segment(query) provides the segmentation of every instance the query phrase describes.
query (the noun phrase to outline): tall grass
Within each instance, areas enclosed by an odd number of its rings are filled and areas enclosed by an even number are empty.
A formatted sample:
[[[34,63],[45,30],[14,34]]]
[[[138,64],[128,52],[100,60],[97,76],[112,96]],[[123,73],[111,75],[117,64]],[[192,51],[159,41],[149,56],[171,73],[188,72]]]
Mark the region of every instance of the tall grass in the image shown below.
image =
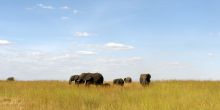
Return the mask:
[[[98,87],[92,86],[88,87],[82,86],[68,85],[68,82],[52,81],[34,81],[24,82],[20,81],[12,82],[0,81],[0,110],[220,110],[220,82],[204,81],[155,81],[151,83],[149,87],[143,87],[138,83],[127,84],[123,87],[119,86],[103,87]]]

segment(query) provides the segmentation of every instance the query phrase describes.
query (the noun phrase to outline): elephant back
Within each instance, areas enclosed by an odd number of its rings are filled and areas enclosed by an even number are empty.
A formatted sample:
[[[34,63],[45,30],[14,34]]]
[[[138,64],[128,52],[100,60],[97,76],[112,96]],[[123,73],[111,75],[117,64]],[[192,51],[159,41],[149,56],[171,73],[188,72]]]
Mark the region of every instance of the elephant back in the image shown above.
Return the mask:
[[[92,75],[92,73],[81,73],[79,76],[78,80],[76,81],[80,84],[86,83],[84,82],[87,80],[85,80],[87,77]]]
[[[92,76],[94,81],[94,84],[99,85],[103,84],[104,80],[104,78],[102,74],[98,73],[94,73]]]

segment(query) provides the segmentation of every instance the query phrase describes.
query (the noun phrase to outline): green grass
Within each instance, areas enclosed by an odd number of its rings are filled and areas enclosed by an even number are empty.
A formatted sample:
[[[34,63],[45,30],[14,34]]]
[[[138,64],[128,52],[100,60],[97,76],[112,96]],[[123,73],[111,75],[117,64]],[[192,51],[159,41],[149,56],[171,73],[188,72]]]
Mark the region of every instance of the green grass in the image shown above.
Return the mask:
[[[92,86],[88,87],[82,86],[68,85],[68,82],[54,81],[29,81],[25,82],[21,81],[10,82],[4,81],[0,81],[0,110],[220,110],[220,82],[208,81],[155,81],[151,83],[149,87],[143,87],[138,83],[127,84],[123,87],[118,86],[104,87],[98,87]]]

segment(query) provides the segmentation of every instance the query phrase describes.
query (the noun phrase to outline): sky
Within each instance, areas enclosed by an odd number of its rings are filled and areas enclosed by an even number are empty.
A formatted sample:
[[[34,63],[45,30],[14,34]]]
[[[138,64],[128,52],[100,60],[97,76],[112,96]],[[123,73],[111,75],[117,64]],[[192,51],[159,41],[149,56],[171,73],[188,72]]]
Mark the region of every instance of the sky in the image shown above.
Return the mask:
[[[172,79],[181,80],[220,80],[220,7],[220,0],[55,0],[0,0],[0,80],[12,76],[19,80],[68,80],[71,75],[78,74],[85,72],[100,72],[106,81],[110,81],[116,78],[122,78],[130,76],[135,80],[139,79],[140,74],[145,73],[150,73],[153,80],[168,80]]]

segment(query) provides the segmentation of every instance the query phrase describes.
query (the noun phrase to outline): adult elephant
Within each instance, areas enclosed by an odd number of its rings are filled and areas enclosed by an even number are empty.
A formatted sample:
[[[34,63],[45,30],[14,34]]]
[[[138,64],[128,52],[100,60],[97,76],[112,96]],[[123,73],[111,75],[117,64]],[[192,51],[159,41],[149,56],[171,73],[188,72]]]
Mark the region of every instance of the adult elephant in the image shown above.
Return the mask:
[[[127,83],[131,83],[132,82],[132,78],[130,77],[126,77],[125,79],[124,77],[124,82]]]
[[[71,76],[69,80],[69,84],[73,84],[72,83],[74,80],[76,85],[77,84],[76,80],[77,81],[79,77],[79,75],[74,75],[72,76]]]
[[[5,80],[10,81],[15,81],[15,78],[13,77],[9,77]]]
[[[104,81],[104,76],[103,78],[102,74],[98,73],[93,73],[92,77],[93,81],[94,84],[97,85],[102,85]]]
[[[102,85],[104,81],[104,76],[103,78],[102,74],[98,73],[83,73],[78,77],[80,78],[76,81],[80,84],[83,84],[88,85],[92,84],[97,85]]]
[[[150,74],[141,74],[140,77],[140,84],[144,86],[147,85],[149,85],[151,76]]]
[[[119,85],[123,86],[124,84],[124,80],[121,78],[117,78],[119,79],[114,79],[113,82],[114,85]]]

